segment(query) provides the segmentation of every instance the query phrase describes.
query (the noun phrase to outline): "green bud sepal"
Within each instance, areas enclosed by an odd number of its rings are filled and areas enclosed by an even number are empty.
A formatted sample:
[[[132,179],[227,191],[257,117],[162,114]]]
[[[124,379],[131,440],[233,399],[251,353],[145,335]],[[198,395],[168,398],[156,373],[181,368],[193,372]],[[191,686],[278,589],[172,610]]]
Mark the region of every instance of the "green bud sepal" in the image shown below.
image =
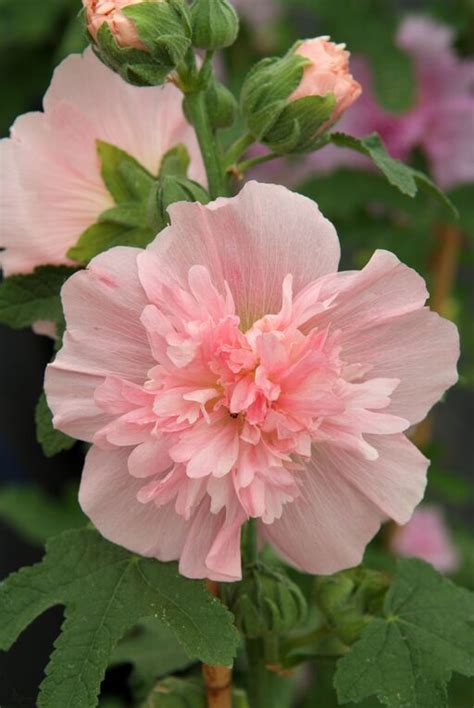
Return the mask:
[[[238,583],[226,586],[226,600],[235,617],[236,625],[246,637],[253,638],[264,637],[273,634],[283,634],[288,632],[303,621],[307,613],[307,607],[305,599],[297,585],[290,580],[283,570],[265,565],[261,563],[256,563],[245,567],[243,580]]]
[[[93,48],[99,58],[110,68],[118,73],[127,82],[137,86],[153,86],[163,84],[166,78],[183,59],[191,44],[191,31],[187,6],[179,0],[171,0],[167,2],[152,3],[146,2],[125,7],[122,11],[135,25],[139,37],[145,48],[143,49],[119,46],[107,24],[103,23],[97,33],[96,43],[90,38]]]
[[[239,29],[239,18],[233,6],[226,0],[195,0],[191,8],[192,42],[194,47],[213,51],[214,50],[227,47],[233,44],[237,37]]]

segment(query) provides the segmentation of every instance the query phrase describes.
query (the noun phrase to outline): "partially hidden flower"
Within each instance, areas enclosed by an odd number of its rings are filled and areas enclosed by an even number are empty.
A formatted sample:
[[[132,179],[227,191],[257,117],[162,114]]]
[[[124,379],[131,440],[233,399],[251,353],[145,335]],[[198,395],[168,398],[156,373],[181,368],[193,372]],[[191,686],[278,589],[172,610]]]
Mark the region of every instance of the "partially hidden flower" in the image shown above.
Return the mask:
[[[68,280],[62,292],[67,328],[63,347],[46,373],[46,392],[56,428],[93,444],[86,460],[80,491],[80,505],[105,537],[137,553],[167,561],[179,558],[182,575],[230,582],[241,577],[240,536],[242,524],[255,517],[262,540],[271,543],[287,562],[310,573],[328,574],[359,563],[365,546],[387,517],[406,524],[423,495],[428,461],[402,433],[420,419],[457,378],[458,337],[455,326],[424,307],[427,293],[423,279],[389,252],[377,251],[364,270],[337,273],[340,250],[336,231],[312,201],[278,186],[250,182],[235,199],[219,199],[211,204],[179,203],[170,206],[171,223],[146,250],[119,247],[102,254]]]
[[[146,50],[146,47],[139,37],[133,21],[126,17],[122,11],[126,7],[139,4],[146,2],[160,2],[164,0],[82,0],[86,15],[86,22],[88,30],[93,39],[96,39],[98,30],[106,22],[118,45],[124,47],[133,47],[139,49]]]
[[[295,51],[295,54],[305,57],[311,62],[304,69],[302,81],[288,99],[294,101],[309,96],[326,96],[330,94],[334,94],[336,102],[331,118],[331,123],[336,122],[343,113],[358,99],[362,92],[361,86],[351,75],[349,63],[350,54],[345,48],[345,44],[338,44],[331,42],[329,36],[325,36],[303,41]]]
[[[379,133],[391,156],[407,161],[415,148],[419,148],[424,152],[435,180],[442,188],[449,189],[474,180],[474,60],[460,59],[452,48],[453,34],[451,29],[428,18],[413,16],[403,22],[397,35],[397,44],[409,54],[413,61],[416,85],[414,105],[405,113],[395,114],[383,108],[375,96],[370,68],[363,57],[354,57],[352,61],[353,72],[363,87],[363,96],[342,119],[339,127],[341,131],[360,137],[375,132]],[[351,151],[328,146],[306,161],[305,165],[296,165],[291,182],[295,183],[314,171],[329,171],[342,166],[365,167],[369,165],[366,159]]]
[[[5,275],[31,272],[37,265],[70,263],[65,255],[86,229],[95,223],[102,212],[115,205],[102,179],[96,146],[98,139],[113,144],[131,155],[153,174],[157,174],[164,154],[179,143],[185,144],[191,157],[190,177],[202,181],[205,174],[193,130],[183,117],[180,92],[172,84],[162,88],[138,88],[130,86],[97,59],[90,48],[81,55],[71,55],[55,70],[51,85],[44,98],[44,112],[28,113],[18,118],[11,129],[11,137],[0,141],[0,161],[2,165],[0,180],[0,207],[2,215],[0,246],[7,249],[0,253],[0,263]]]
[[[417,557],[433,565],[438,571],[447,573],[455,571],[459,566],[460,558],[452,540],[442,510],[434,506],[422,506],[417,509],[410,520],[406,525],[396,528],[391,538],[391,549],[395,554],[405,557]]]

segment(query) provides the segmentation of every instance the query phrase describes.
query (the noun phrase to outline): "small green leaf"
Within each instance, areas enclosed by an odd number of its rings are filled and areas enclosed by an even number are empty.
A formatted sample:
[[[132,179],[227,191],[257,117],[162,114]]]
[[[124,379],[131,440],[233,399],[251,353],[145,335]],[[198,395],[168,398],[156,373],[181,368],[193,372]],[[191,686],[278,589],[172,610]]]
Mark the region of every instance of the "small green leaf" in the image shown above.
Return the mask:
[[[161,161],[159,173],[160,178],[162,175],[181,177],[186,177],[190,162],[190,158],[189,153],[185,145],[179,144],[166,152]]]
[[[42,562],[13,574],[0,585],[0,648],[8,650],[23,630],[38,616],[54,605],[65,605],[65,620],[46,671],[46,677],[41,686],[38,708],[95,708],[102,678],[118,641],[143,617],[156,617],[172,630],[189,657],[211,664],[231,665],[239,639],[229,611],[207,591],[203,582],[189,580],[179,575],[176,563],[162,563],[154,559],[141,558],[106,541],[93,529],[67,531],[48,542],[45,556]]]
[[[363,632],[361,637],[348,654],[339,661],[335,679],[339,702],[360,701],[373,695],[390,708],[447,708],[447,684],[453,671],[466,676],[474,676],[474,594],[457,586],[437,573],[431,566],[419,560],[411,559],[399,562],[397,576],[385,599],[383,617],[373,620]]]
[[[28,542],[41,546],[51,537],[70,529],[85,526],[87,521],[78,504],[76,486],[68,488],[65,495],[59,499],[55,499],[40,488],[33,485],[11,485],[0,488],[0,518]]]
[[[117,206],[117,210],[113,209],[106,213],[113,212],[112,219],[117,218],[117,222],[112,221],[100,222],[93,225],[84,231],[76,245],[68,250],[68,257],[81,263],[86,263],[98,254],[115,246],[131,246],[143,248],[151,242],[156,234],[150,227],[138,227],[128,226],[122,223],[117,223],[123,218],[124,210]]]
[[[116,203],[135,201],[143,201],[153,186],[154,178],[137,160],[124,151],[111,144],[97,140],[97,150],[101,163],[101,174],[106,186]]]
[[[331,142],[339,147],[351,149],[369,157],[392,185],[399,189],[402,193],[414,198],[420,186],[440,201],[451,211],[452,215],[457,216],[457,210],[449,199],[425,174],[406,165],[400,161],[391,157],[387,152],[380,137],[376,132],[363,138],[359,138],[341,133],[335,132],[330,135]]]
[[[61,432],[54,429],[52,422],[52,414],[49,407],[44,393],[42,393],[37,404],[35,414],[37,439],[46,457],[52,457],[62,451],[71,449],[77,441]]]
[[[33,273],[25,275],[13,275],[5,279],[0,286],[0,322],[16,329],[29,327],[39,320],[50,320],[60,324],[63,318],[60,291],[65,281],[74,273],[75,269],[65,266],[39,266]]]

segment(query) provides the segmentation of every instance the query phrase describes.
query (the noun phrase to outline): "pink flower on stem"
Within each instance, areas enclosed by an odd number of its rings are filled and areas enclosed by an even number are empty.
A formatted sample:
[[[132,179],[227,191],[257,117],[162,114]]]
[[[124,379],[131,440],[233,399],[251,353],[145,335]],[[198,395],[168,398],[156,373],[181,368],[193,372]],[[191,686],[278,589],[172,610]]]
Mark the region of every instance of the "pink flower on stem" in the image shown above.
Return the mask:
[[[85,9],[87,28],[91,36],[95,39],[101,26],[106,23],[118,44],[123,47],[132,47],[146,50],[145,46],[139,37],[133,21],[125,16],[122,11],[125,7],[142,3],[148,1],[160,2],[162,0],[81,0]]]
[[[208,205],[177,203],[170,208],[171,223],[146,250],[117,247],[93,259],[88,269],[71,276],[62,293],[67,325],[63,348],[46,372],[46,391],[57,429],[94,444],[87,457],[80,490],[80,505],[105,537],[137,553],[166,561],[179,558],[182,575],[233,582],[241,576],[240,537],[242,524],[250,518],[258,519],[259,533],[291,564],[310,573],[331,573],[360,562],[364,548],[386,517],[405,524],[423,495],[428,461],[402,433],[420,419],[457,378],[458,337],[455,326],[424,307],[427,293],[423,279],[388,252],[378,250],[364,270],[336,273],[340,250],[336,232],[312,201],[278,186],[252,182],[234,199],[220,199]]]
[[[301,83],[288,99],[294,101],[309,96],[325,96],[332,93],[335,97],[336,103],[330,123],[336,122],[339,118],[361,95],[362,89],[359,83],[353,77],[350,72],[349,61],[350,53],[346,51],[344,44],[336,44],[330,41],[329,37],[325,36],[303,41],[294,53],[309,59],[311,63],[305,67]]]
[[[452,31],[432,20],[420,17],[409,17],[401,25],[397,40],[398,45],[410,55],[413,61],[416,84],[415,104],[406,113],[396,114],[385,110],[378,102],[373,90],[371,73],[365,61],[359,57],[355,57],[352,63],[354,73],[364,89],[362,97],[352,109],[346,113],[339,126],[341,131],[360,137],[375,131],[380,134],[390,155],[406,161],[414,148],[419,147],[424,151],[436,182],[446,190],[474,179],[474,61],[458,58],[452,48]],[[343,166],[368,166],[367,160],[353,152],[328,146],[308,160],[304,166],[295,169],[294,178],[297,181],[315,170],[327,171]]]
[[[163,155],[178,143],[186,144],[192,159],[190,177],[204,181],[204,171],[193,129],[187,123],[182,112],[180,91],[171,85],[161,88],[136,88],[126,83],[97,59],[90,48],[83,55],[70,55],[55,71],[51,85],[44,99],[44,112],[29,113],[18,118],[12,128],[11,137],[0,142],[0,208],[2,215],[0,246],[7,250],[0,252],[0,263],[6,275],[31,272],[37,265],[69,263],[66,253],[78,240],[83,231],[95,223],[102,212],[115,205],[101,177],[96,145],[97,140],[109,142],[130,154],[152,173],[157,175]]]
[[[417,509],[408,523],[404,526],[397,528],[391,540],[391,548],[394,553],[406,557],[417,557],[431,564],[440,572],[453,572],[459,567],[459,556],[453,544],[441,510],[432,506],[425,506]]]

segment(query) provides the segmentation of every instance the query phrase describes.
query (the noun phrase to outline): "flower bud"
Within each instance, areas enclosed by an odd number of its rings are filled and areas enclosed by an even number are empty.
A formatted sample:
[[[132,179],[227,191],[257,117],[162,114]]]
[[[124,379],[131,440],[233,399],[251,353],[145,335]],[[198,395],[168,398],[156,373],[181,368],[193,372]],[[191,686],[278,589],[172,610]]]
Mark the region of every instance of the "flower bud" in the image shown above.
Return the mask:
[[[317,38],[296,44],[285,57],[264,59],[249,73],[242,90],[242,108],[249,130],[255,138],[266,145],[275,153],[282,154],[310,152],[323,143],[325,133],[360,94],[362,89],[349,72],[348,58],[350,54],[342,49],[342,45],[335,45],[326,38]]]
[[[195,0],[191,8],[192,36],[193,47],[209,50],[213,50],[230,46],[235,42],[239,28],[239,20],[236,12],[230,3],[226,0]]]
[[[301,83],[293,92],[289,98],[290,102],[310,96],[325,96],[331,93],[335,98],[335,105],[330,119],[331,125],[337,121],[344,111],[348,109],[362,93],[361,85],[351,76],[349,64],[350,53],[345,50],[345,44],[334,44],[328,36],[303,41],[297,48],[295,54],[309,60],[304,69]]]
[[[242,581],[230,586],[228,590],[231,594],[228,600],[229,606],[235,617],[236,624],[245,636],[251,638],[256,638],[275,633],[279,634],[287,632],[306,618],[307,608],[305,599],[298,587],[281,570],[258,564],[247,568]]]
[[[360,567],[356,569],[342,572],[332,576],[320,576],[316,582],[316,598],[319,606],[325,615],[328,624],[342,641],[349,645],[353,644],[359,637],[365,627],[382,608],[384,598],[388,588],[388,580],[385,574]]]
[[[187,7],[185,0],[83,0],[86,24],[95,52],[104,63],[118,73],[128,82],[140,86],[158,85],[163,83],[168,75],[183,58],[190,45],[191,31]]]
[[[212,81],[207,89],[205,99],[209,118],[214,129],[227,128],[233,125],[237,112],[237,103],[232,93],[222,84],[216,81]]]

